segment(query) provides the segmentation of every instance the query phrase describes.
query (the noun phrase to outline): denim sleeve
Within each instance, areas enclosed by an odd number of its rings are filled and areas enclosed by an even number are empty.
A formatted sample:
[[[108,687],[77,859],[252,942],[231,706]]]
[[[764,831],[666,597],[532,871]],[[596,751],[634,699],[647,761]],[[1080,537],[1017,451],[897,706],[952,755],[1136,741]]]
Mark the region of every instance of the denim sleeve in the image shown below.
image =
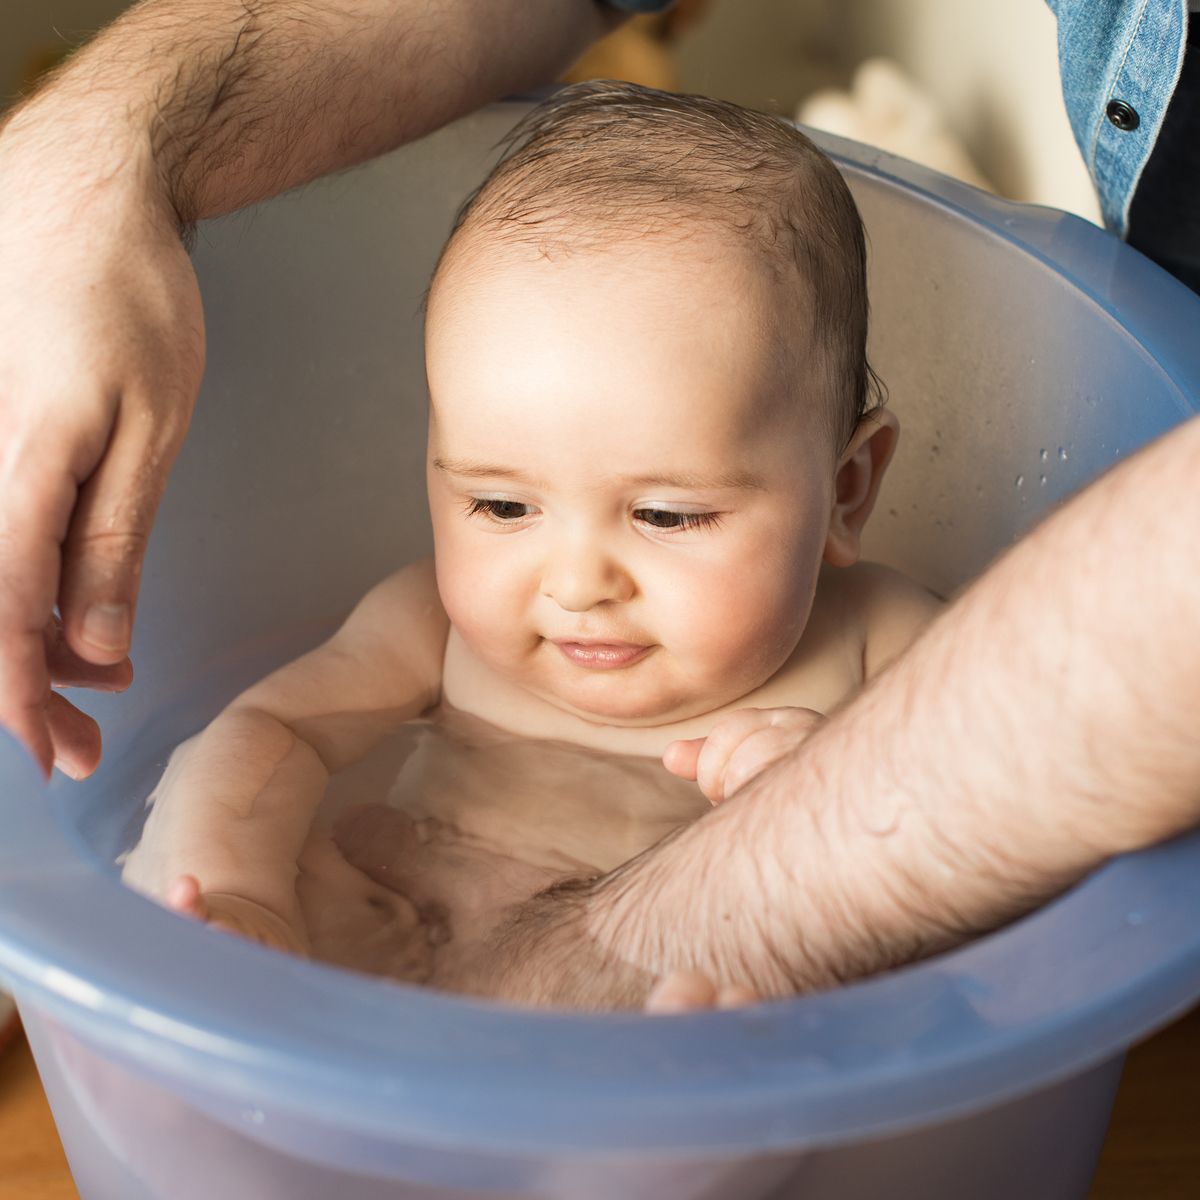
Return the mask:
[[[1046,0],[1057,17],[1060,66],[1064,98],[1075,138],[1096,187],[1106,226],[1122,236],[1126,231],[1130,202],[1143,168],[1151,153],[1182,66],[1187,30],[1187,0]],[[1109,106],[1118,101],[1136,113],[1136,125],[1124,114],[1121,127],[1108,117]]]

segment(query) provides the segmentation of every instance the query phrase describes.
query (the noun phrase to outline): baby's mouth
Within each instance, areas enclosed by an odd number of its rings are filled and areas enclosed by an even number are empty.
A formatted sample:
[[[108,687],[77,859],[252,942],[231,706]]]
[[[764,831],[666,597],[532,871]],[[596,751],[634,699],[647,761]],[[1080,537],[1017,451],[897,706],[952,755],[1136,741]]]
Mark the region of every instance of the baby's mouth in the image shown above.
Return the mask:
[[[553,644],[574,664],[585,668],[601,670],[620,669],[631,665],[649,653],[652,646],[621,642],[554,640]]]

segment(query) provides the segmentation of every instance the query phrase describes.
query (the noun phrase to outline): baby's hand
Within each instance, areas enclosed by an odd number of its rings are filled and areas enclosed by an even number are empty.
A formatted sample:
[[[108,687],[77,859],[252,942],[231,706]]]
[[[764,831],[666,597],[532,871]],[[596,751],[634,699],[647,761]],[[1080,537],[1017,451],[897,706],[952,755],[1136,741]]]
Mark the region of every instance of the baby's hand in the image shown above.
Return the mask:
[[[661,979],[652,990],[645,1004],[644,1011],[651,1014],[669,1014],[710,1009],[734,1009],[757,1003],[759,998],[751,989],[741,985],[728,985],[718,988],[709,977],[696,970],[677,970]]]
[[[291,927],[278,915],[256,902],[234,895],[202,892],[198,881],[194,876],[184,875],[178,878],[167,891],[164,904],[173,911],[266,946],[302,955],[307,954],[307,950]]]
[[[811,709],[795,707],[781,707],[769,709],[746,708],[727,714],[716,723],[707,738],[675,741],[666,748],[662,760],[669,771],[683,778],[697,781],[704,795],[715,805],[728,798],[766,768],[806,740],[826,720],[823,715]]]

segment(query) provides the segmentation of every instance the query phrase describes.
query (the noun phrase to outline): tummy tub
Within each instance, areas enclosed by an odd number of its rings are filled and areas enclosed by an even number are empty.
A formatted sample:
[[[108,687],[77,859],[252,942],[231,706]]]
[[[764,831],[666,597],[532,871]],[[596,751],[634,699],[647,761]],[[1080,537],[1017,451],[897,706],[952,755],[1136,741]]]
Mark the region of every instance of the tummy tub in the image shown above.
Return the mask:
[[[513,100],[466,119],[413,147],[201,229],[195,254],[209,321],[209,365],[192,430],[165,499],[145,570],[134,657],[139,677],[128,696],[85,699],[106,732],[105,765],[84,785],[57,777],[47,790],[11,739],[0,744],[0,979],[16,993],[82,1198],[94,1200],[1083,1200],[1095,1166],[1127,1046],[1200,998],[1200,835],[1113,862],[1047,908],[955,952],[836,991],[738,1011],[660,1018],[523,1010],[409,987],[262,950],[179,919],[122,887],[112,862],[137,832],[143,801],[173,745],[205,723],[238,688],[315,642],[373,582],[428,549],[420,299],[457,204],[488,168],[496,141],[529,105]],[[868,553],[944,593],[969,579],[1043,511],[1117,458],[1191,414],[1200,398],[1200,299],[1110,236],[1070,215],[1007,203],[868,148],[822,136],[853,188],[870,232],[873,310],[872,355],[904,427],[900,452],[868,531]]]

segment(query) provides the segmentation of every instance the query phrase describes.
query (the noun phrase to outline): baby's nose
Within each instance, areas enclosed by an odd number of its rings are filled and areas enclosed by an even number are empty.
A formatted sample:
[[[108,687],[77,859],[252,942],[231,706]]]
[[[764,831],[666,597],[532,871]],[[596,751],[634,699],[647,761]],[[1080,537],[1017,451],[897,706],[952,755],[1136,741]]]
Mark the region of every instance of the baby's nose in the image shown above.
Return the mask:
[[[621,601],[630,599],[636,590],[632,577],[621,563],[595,546],[579,545],[563,545],[556,548],[544,567],[541,591],[568,612],[583,612],[607,601]]]

